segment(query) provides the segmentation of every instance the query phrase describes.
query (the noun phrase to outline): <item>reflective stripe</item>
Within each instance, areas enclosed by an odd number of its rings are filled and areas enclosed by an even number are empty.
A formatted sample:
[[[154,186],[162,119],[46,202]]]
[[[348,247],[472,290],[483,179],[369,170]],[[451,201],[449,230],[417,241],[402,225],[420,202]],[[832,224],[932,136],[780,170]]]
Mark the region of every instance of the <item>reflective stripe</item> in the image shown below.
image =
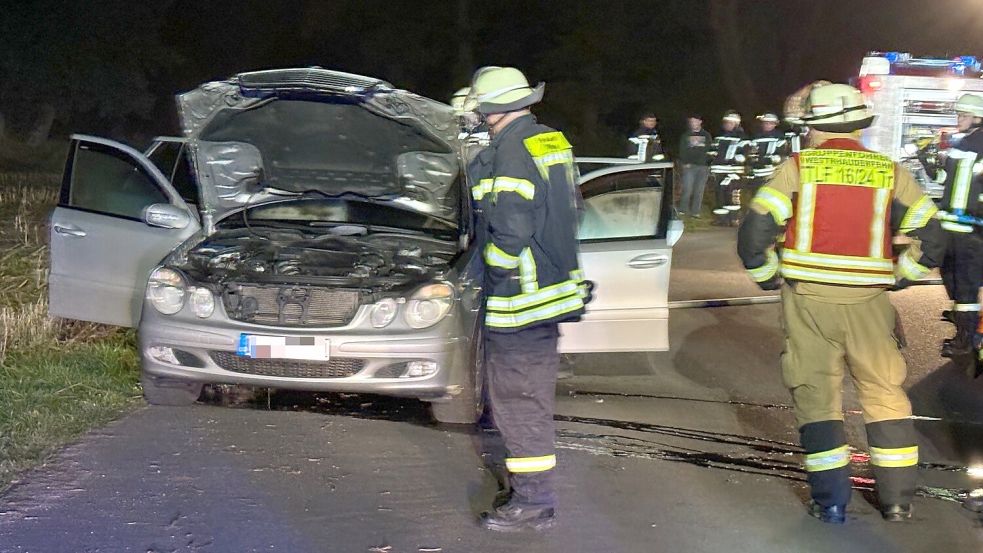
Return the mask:
[[[955,210],[966,209],[968,205],[970,186],[973,176],[973,167],[977,154],[973,152],[951,149],[948,156],[956,159],[956,170],[950,202],[950,207]]]
[[[905,233],[922,228],[933,218],[938,211],[933,201],[927,196],[922,196],[917,202],[908,208],[900,224],[900,232]]]
[[[811,248],[813,228],[813,222],[816,199],[817,186],[812,183],[801,183],[801,189],[799,193],[796,227],[796,249],[802,251],[809,251]]]
[[[886,217],[887,210],[890,202],[892,189],[884,188],[879,188],[875,190],[874,207],[874,211],[871,226],[871,237],[869,251],[870,257],[879,257],[884,255],[885,244],[884,243],[887,224]]]
[[[901,448],[883,448],[871,447],[870,452],[871,464],[879,467],[898,468],[918,466],[918,447],[914,446]]]
[[[833,284],[856,285],[893,285],[895,281],[894,275],[885,275],[843,272],[839,271],[796,267],[786,262],[782,264],[781,272],[784,277],[794,280],[802,280]]]
[[[479,201],[487,194],[492,193],[494,179],[489,178],[485,179],[481,179],[478,185],[473,186],[471,190],[473,199]]]
[[[970,304],[954,303],[953,310],[959,312],[977,312],[981,310],[981,305],[978,303],[974,304]]]
[[[912,281],[921,279],[929,273],[930,269],[920,264],[912,258],[910,254],[906,251],[899,257],[896,269],[897,276]]]
[[[816,472],[832,470],[848,466],[850,462],[850,453],[849,446],[845,445],[831,450],[805,455],[805,467],[808,472]]]
[[[526,457],[506,458],[506,465],[509,472],[516,473],[522,473],[541,472],[553,469],[556,465],[556,455],[548,455],[537,457]]]
[[[793,212],[791,200],[786,195],[774,188],[767,186],[763,186],[758,190],[751,204],[759,203],[765,210],[771,214],[779,226],[784,225],[787,220],[792,217]]]
[[[539,289],[538,284],[536,264],[530,247],[526,247],[520,253],[519,260],[520,280],[522,292],[527,293],[534,293]]]
[[[777,274],[779,267],[779,258],[774,250],[769,250],[767,257],[766,263],[758,268],[748,269],[748,271],[752,277],[757,282],[764,282],[770,280]]]
[[[579,280],[568,280],[560,283],[543,288],[533,293],[526,293],[511,297],[489,296],[486,301],[486,305],[489,311],[511,312],[520,311],[541,304],[578,293],[581,285]]]
[[[535,186],[529,180],[502,176],[494,178],[493,191],[496,195],[501,192],[513,192],[528,200],[533,200],[535,192]]]
[[[970,233],[974,231],[973,227],[969,225],[965,225],[948,221],[942,221],[941,225],[943,229],[948,231],[962,233]]]
[[[517,313],[508,314],[489,311],[486,316],[486,325],[490,327],[507,328],[513,328],[548,319],[584,308],[583,300],[579,294],[568,299],[547,304],[541,307]]]
[[[506,269],[515,269],[519,267],[520,262],[520,258],[509,254],[500,249],[494,243],[490,242],[485,246],[484,257],[485,262],[489,265]]]
[[[794,263],[814,265],[831,268],[868,269],[874,271],[891,272],[894,266],[891,260],[877,257],[865,257],[846,256],[808,252],[803,252],[786,247],[781,254],[784,261]]]

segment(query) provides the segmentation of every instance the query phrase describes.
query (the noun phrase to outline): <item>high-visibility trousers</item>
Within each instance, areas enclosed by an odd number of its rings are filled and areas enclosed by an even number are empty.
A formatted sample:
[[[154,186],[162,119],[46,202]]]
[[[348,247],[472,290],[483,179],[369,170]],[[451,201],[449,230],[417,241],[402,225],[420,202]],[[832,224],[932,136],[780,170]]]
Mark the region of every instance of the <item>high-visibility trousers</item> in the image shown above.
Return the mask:
[[[485,346],[488,393],[494,424],[501,434],[508,454],[506,461],[513,501],[533,506],[553,506],[556,500],[553,481],[554,468],[556,464],[554,437],[555,432],[554,415],[556,378],[560,360],[557,347],[559,333],[557,324],[548,324],[525,329],[512,333],[502,333],[486,328]]]
[[[902,386],[906,376],[906,366],[893,335],[896,313],[885,293],[879,293],[868,300],[857,303],[835,303],[838,299],[799,294],[789,285],[782,292],[785,347],[782,357],[783,378],[792,395],[802,445],[806,453],[805,464],[814,499],[822,505],[844,505],[849,501],[851,453],[843,427],[842,382],[848,370],[857,391],[863,411],[878,494],[882,504],[908,504],[914,492],[918,455],[911,419],[911,405]]]

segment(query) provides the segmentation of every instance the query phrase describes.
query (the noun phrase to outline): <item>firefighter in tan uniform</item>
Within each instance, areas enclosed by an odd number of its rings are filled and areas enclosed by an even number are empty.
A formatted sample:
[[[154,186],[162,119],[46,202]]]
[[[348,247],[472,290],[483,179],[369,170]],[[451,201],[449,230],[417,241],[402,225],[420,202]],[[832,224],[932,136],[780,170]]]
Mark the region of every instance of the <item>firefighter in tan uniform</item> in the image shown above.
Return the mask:
[[[925,197],[909,172],[882,155],[866,150],[859,141],[859,132],[874,120],[859,91],[845,84],[814,84],[805,98],[803,119],[809,127],[808,147],[779,166],[773,178],[755,194],[751,211],[739,230],[738,252],[746,268],[763,289],[781,289],[785,346],[782,356],[783,379],[792,394],[812,497],[811,514],[827,523],[843,523],[851,492],[849,466],[851,458],[843,423],[842,382],[847,370],[855,384],[862,406],[881,511],[886,520],[899,521],[910,517],[918,459],[909,401],[903,387],[907,368],[893,335],[896,314],[885,291],[922,277],[941,262],[945,243],[932,200]],[[896,261],[892,259],[892,236],[896,231],[907,236],[913,243]],[[779,248],[775,240],[784,230],[784,242]]]

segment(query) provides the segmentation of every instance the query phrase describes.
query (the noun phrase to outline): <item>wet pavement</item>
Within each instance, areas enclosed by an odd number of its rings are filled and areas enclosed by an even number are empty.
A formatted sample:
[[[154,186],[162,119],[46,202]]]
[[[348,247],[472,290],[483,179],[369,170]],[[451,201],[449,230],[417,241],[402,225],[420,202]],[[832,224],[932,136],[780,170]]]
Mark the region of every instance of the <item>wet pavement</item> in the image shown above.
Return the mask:
[[[781,341],[776,305],[672,310],[670,351],[662,353],[576,356],[574,377],[560,382],[557,393],[559,523],[543,534],[499,535],[480,530],[473,521],[497,491],[497,467],[486,453],[494,450],[495,435],[467,428],[432,424],[423,403],[369,396],[278,393],[235,394],[223,389],[193,408],[145,407],[73,444],[0,496],[0,552],[224,552],[257,551],[324,552],[583,552],[729,552],[745,550],[759,552],[978,552],[983,550],[983,524],[979,515],[963,509],[957,501],[973,484],[964,467],[983,462],[983,379],[971,381],[937,356],[937,344],[950,330],[934,319],[944,303],[940,287],[924,287],[894,294],[908,336],[909,382],[922,451],[921,484],[913,522],[891,525],[883,522],[870,502],[871,477],[856,396],[848,390],[844,407],[852,446],[855,493],[846,527],[829,527],[805,515],[806,492],[788,394],[782,386],[777,362]],[[672,300],[758,295],[740,272],[732,252],[733,233],[724,229],[684,237],[674,258]]]

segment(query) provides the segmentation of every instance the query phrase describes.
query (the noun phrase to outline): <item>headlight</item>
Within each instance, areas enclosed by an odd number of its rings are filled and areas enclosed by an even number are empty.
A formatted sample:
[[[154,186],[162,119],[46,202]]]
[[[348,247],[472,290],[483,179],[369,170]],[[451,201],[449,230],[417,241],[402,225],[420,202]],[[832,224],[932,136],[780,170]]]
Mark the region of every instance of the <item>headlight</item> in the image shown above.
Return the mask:
[[[214,295],[207,288],[201,287],[192,289],[189,298],[189,303],[194,314],[200,318],[208,318],[213,314],[215,307]]]
[[[379,301],[374,304],[370,317],[373,327],[378,328],[382,328],[388,326],[394,319],[397,313],[398,305],[394,299],[390,298],[386,298]]]
[[[174,314],[181,310],[184,305],[187,285],[183,276],[178,271],[164,267],[159,267],[152,272],[149,279],[146,296],[160,313],[169,315]]]
[[[410,327],[418,329],[426,328],[435,325],[447,315],[453,303],[453,288],[448,284],[442,283],[423,286],[411,296],[406,303],[404,317],[406,322]]]

